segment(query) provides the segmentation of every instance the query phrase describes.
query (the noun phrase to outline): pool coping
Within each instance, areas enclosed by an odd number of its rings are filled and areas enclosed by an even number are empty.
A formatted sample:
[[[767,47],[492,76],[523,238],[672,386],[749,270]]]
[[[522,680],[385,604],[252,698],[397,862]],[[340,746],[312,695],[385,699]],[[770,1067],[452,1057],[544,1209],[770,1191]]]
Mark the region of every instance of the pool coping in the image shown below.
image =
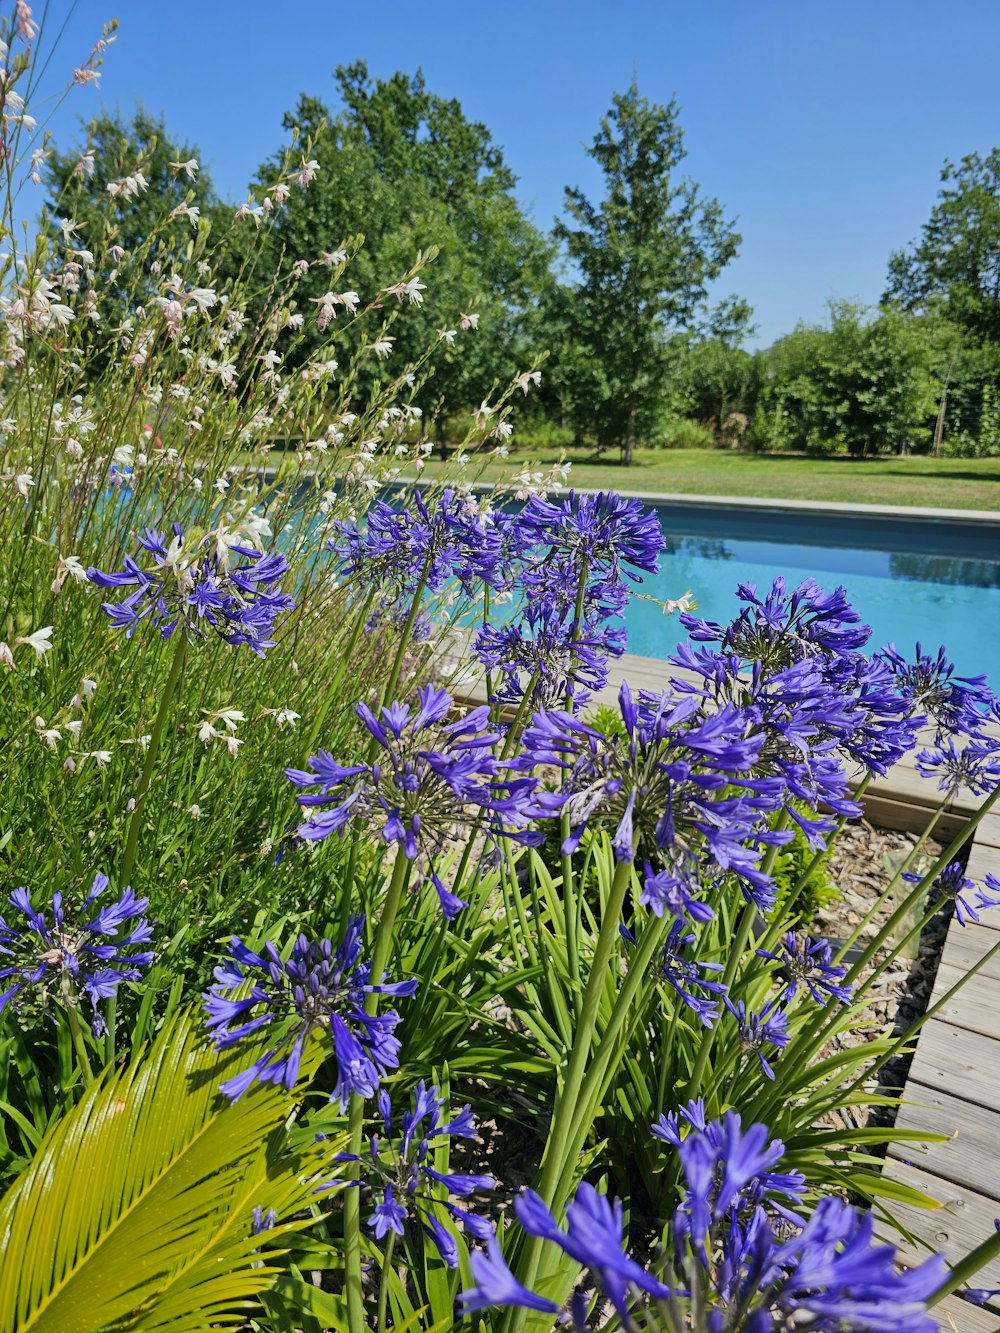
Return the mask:
[[[614,492],[626,498],[635,498],[655,504],[715,508],[721,507],[754,510],[877,517],[897,519],[916,519],[929,522],[970,522],[976,524],[1000,524],[1000,510],[991,511],[909,506],[881,505],[759,497],[638,491],[615,487]],[[512,491],[517,490],[517,482],[471,482],[471,489],[483,491],[499,490]],[[596,488],[559,485],[558,490],[560,494],[572,490],[579,494],[594,495],[603,493]],[[422,484],[420,478],[399,476],[393,484],[413,486]]]

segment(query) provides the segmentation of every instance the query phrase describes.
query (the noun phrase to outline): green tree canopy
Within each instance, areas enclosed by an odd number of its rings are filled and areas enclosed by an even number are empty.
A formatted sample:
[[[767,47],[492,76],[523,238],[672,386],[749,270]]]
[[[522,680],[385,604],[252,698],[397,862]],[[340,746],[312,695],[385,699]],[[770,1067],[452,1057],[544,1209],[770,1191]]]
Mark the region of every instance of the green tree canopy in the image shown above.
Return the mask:
[[[677,349],[673,338],[694,325],[709,284],[735,255],[740,239],[717,200],[703,198],[694,182],[675,175],[685,153],[676,100],[666,106],[648,102],[634,82],[625,94],[617,94],[588,151],[604,173],[605,195],[595,205],[578,189],[566,189],[567,222],[558,224],[557,232],[580,279],[571,309],[573,337],[587,352],[594,371],[597,401],[583,405],[598,432],[599,444],[619,444],[625,464],[630,463],[636,438],[651,433],[662,410]]]
[[[467,120],[458,101],[428,91],[422,74],[397,73],[387,80],[372,80],[363,61],[335,71],[341,108],[335,115],[316,98],[302,97],[284,126],[310,147],[319,168],[308,190],[293,193],[275,214],[272,262],[284,265],[336,250],[347,238],[363,232],[366,243],[346,275],[365,304],[412,266],[417,252],[436,245],[440,254],[420,278],[427,283],[422,307],[396,326],[390,368],[417,357],[439,334],[456,330],[461,314],[478,314],[478,328],[444,347],[423,405],[438,417],[441,402],[451,407],[478,403],[495,381],[521,370],[537,340],[539,299],[550,283],[551,244],[523,213],[513,193],[515,178],[485,124]],[[302,310],[313,310],[329,284],[329,271],[317,265],[302,279]],[[283,174],[285,154],[262,165],[258,183],[265,191]]]
[[[1000,148],[983,157],[976,153],[963,157],[958,164],[947,162],[942,171],[938,199],[917,243],[890,256],[888,282],[883,301],[897,303],[909,311],[924,312],[937,305],[947,317],[977,339],[1000,344]]]

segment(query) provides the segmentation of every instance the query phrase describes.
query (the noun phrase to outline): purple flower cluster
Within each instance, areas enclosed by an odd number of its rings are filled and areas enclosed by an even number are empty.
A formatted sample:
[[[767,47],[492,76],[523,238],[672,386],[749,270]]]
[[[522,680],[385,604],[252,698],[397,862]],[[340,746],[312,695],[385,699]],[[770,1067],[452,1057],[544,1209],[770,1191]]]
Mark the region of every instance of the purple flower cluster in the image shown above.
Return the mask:
[[[608,493],[581,495],[573,492],[559,505],[533,496],[518,516],[502,516],[511,554],[509,589],[521,597],[525,608],[519,620],[500,625],[484,625],[474,640],[473,651],[487,670],[501,674],[494,687],[493,703],[518,705],[526,695],[532,708],[564,705],[576,713],[607,681],[609,659],[625,652],[625,633],[620,618],[631,592],[624,580],[641,581],[641,572],[656,572],[663,540],[655,510],[644,510],[639,502]]]
[[[778,952],[758,950],[760,956],[779,962],[786,981],[783,1003],[788,1003],[796,996],[800,988],[804,988],[818,1005],[825,1005],[830,997],[841,1003],[850,1003],[852,994],[851,987],[840,984],[848,969],[833,963],[831,946],[825,938],[813,939],[787,931]]]
[[[123,570],[107,572],[92,567],[86,572],[89,579],[102,588],[135,588],[120,601],[102,604],[114,628],[122,628],[130,638],[144,620],[156,627],[165,640],[178,630],[191,637],[204,638],[207,627],[232,646],[246,645],[261,658],[272,643],[274,620],[279,613],[294,609],[294,599],[280,591],[279,582],[288,570],[286,559],[278,554],[267,555],[246,546],[221,546],[211,538],[191,534],[186,541],[181,524],[173,523],[171,537],[153,528],[144,529],[138,544],[153,560],[145,567],[138,560],[126,555]]]
[[[643,858],[647,866],[641,900],[659,916],[665,911],[703,921],[712,913],[700,898],[706,883],[731,873],[749,898],[765,908],[774,902],[773,882],[759,870],[762,845],[773,837],[762,820],[780,801],[781,784],[754,781],[751,774],[762,749],[762,737],[747,736],[746,720],[737,708],[725,707],[710,715],[701,711],[696,696],[642,694],[637,702],[625,683],[618,694],[623,731],[605,735],[568,712],[540,710],[524,733],[520,767],[531,770],[541,765],[561,768],[564,776],[559,791],[537,791],[532,807],[539,817],[568,813],[571,831],[563,851],[574,851],[586,828],[609,830],[618,861]]]
[[[492,1224],[453,1199],[466,1199],[478,1192],[492,1190],[496,1183],[491,1175],[437,1170],[434,1165],[435,1155],[445,1139],[479,1140],[478,1130],[468,1104],[454,1117],[444,1119],[445,1104],[436,1086],[428,1087],[422,1079],[413,1093],[413,1109],[402,1114],[399,1134],[393,1134],[391,1099],[384,1090],[379,1093],[378,1104],[385,1136],[371,1135],[367,1156],[339,1152],[334,1160],[360,1162],[370,1190],[380,1197],[366,1224],[380,1241],[390,1232],[403,1237],[409,1219],[417,1223],[450,1269],[458,1266],[458,1248],[452,1228],[456,1225],[478,1240],[486,1241],[494,1235]]]
[[[447,488],[431,506],[418,490],[414,495],[412,508],[400,508],[378,499],[368,510],[363,528],[356,523],[339,523],[339,534],[328,547],[340,559],[343,575],[357,578],[366,589],[373,587],[380,593],[369,622],[370,629],[383,622],[401,623],[407,619],[415,596],[424,589],[435,593],[454,577],[467,593],[475,590],[477,585],[503,586],[508,555],[501,527],[481,516],[468,500]]]
[[[0,1012],[11,1002],[15,1009],[33,997],[45,1008],[50,998],[75,1009],[85,995],[93,1009],[92,1027],[96,1036],[106,1028],[97,1008],[100,1002],[113,996],[121,982],[138,980],[141,968],[153,962],[154,953],[142,948],[152,937],[152,927],[142,915],[148,906],[148,898],[136,898],[131,888],[126,888],[117,900],[96,905],[109,886],[109,877],[97,873],[89,893],[71,918],[67,914],[61,891],[53,894],[51,924],[44,913],[34,908],[28,888],[16,888],[7,900],[24,919],[18,927],[0,917],[0,982],[10,983],[0,995]],[[125,923],[132,923],[126,934],[118,936]]]
[[[221,1084],[223,1094],[235,1101],[256,1081],[278,1083],[291,1090],[296,1084],[305,1044],[315,1031],[329,1030],[338,1076],[331,1095],[344,1109],[352,1093],[373,1097],[387,1072],[398,1067],[399,1040],[393,1034],[400,1018],[394,1010],[373,1017],[365,1012],[365,995],[412,996],[418,983],[414,980],[394,983],[370,977],[370,963],[361,961],[364,918],[360,916],[351,919],[343,941],[335,949],[329,939],[311,940],[300,934],[286,961],[270,941],[259,954],[234,937],[230,945],[231,956],[215,969],[216,984],[203,996],[208,1028],[217,1049],[227,1050],[265,1027],[278,1030],[275,1041],[250,1067]]]
[[[836,1198],[823,1198],[808,1217],[790,1208],[802,1196],[805,1182],[800,1172],[775,1170],[784,1155],[784,1146],[760,1123],[744,1128],[738,1114],[729,1111],[721,1120],[706,1122],[702,1103],[697,1102],[653,1126],[654,1134],[675,1148],[685,1187],[670,1229],[671,1244],[660,1273],[651,1272],[626,1253],[621,1203],[606,1199],[585,1182],[568,1205],[563,1229],[540,1198],[528,1190],[515,1200],[515,1212],[524,1230],[557,1246],[589,1274],[600,1304],[609,1303],[626,1329],[646,1325],[643,1307],[654,1300],[663,1312],[665,1327],[686,1328],[694,1315],[706,1333],[773,1333],[793,1327],[828,1333],[849,1329],[878,1329],[880,1333],[935,1333],[936,1323],[927,1311],[927,1302],[948,1272],[943,1259],[937,1255],[906,1272],[898,1269],[894,1247],[875,1243],[873,1218]],[[509,1270],[497,1241],[469,1258],[474,1285],[459,1297],[466,1312],[513,1304],[557,1314],[559,1307],[525,1288]],[[586,1329],[590,1298],[579,1288],[569,1304],[575,1329]]]
[[[983,885],[978,885],[966,876],[960,862],[956,861],[949,864],[935,880],[932,887],[941,899],[954,902],[954,914],[960,925],[965,926],[972,922],[978,922],[980,911],[1000,906],[1000,878],[992,874],[986,874]],[[903,878],[914,883],[919,883],[924,877],[914,872],[904,872]]]
[[[934,657],[917,643],[914,659],[909,662],[890,644],[877,655],[891,670],[897,689],[908,701],[913,712],[925,715],[936,727],[938,743],[943,738],[960,734],[979,736],[985,715],[996,703],[995,697],[989,687],[986,676],[958,677],[941,647]]]
[[[524,800],[533,780],[512,778],[504,772],[492,749],[501,736],[488,730],[488,709],[478,708],[449,724],[452,701],[447,692],[428,686],[420,688],[418,709],[396,701],[381,709],[378,718],[364,703],[357,706],[356,713],[380,749],[374,762],[343,766],[322,750],[311,758],[309,770],[288,769],[287,776],[298,787],[319,787],[297,797],[300,804],[315,812],[298,829],[299,838],[319,842],[357,820],[366,828],[379,828],[384,842],[399,844],[409,859],[420,863],[437,890],[444,913],[450,917],[466,905],[446,889],[435,872],[435,859],[459,833],[469,836],[476,829],[525,841],[539,841],[541,837],[528,829],[529,813]]]

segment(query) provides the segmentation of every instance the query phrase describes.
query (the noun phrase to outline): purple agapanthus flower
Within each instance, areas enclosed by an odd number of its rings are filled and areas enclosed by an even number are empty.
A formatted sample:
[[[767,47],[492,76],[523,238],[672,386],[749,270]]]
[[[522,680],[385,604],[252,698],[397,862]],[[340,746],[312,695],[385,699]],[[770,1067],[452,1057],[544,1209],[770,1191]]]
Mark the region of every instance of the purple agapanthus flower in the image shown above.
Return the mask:
[[[689,914],[703,920],[706,912],[696,904],[692,847],[709,881],[732,872],[744,892],[766,907],[775,900],[772,881],[760,871],[761,843],[770,837],[762,820],[781,803],[782,784],[759,783],[751,776],[764,741],[746,735],[746,719],[734,706],[704,715],[697,697],[670,694],[633,696],[624,683],[618,697],[624,734],[605,735],[567,712],[539,710],[524,733],[518,767],[557,766],[565,772],[559,791],[537,791],[532,802],[538,817],[568,813],[571,832],[563,847],[568,853],[576,849],[585,829],[605,829],[612,834],[614,854],[620,862],[640,856],[649,864],[643,893],[653,910],[673,910],[686,897]]]
[[[903,657],[891,643],[877,654],[891,669],[898,689],[908,700],[913,711],[927,716],[936,726],[938,744],[947,736],[961,735],[979,736],[986,714],[996,701],[985,675],[966,677],[956,676],[952,663],[947,658],[943,647],[933,656],[917,643],[913,661]]]
[[[656,572],[665,543],[656,510],[644,507],[639,500],[625,498],[613,492],[587,494],[571,491],[564,500],[555,503],[532,495],[518,519],[523,539],[549,548],[560,556],[568,557],[578,571],[584,567],[597,577],[618,580],[622,574],[634,581],[640,581],[635,571]]]
[[[813,939],[787,932],[779,952],[756,950],[760,956],[780,962],[789,982],[782,1003],[788,1003],[797,993],[800,986],[804,986],[818,1004],[825,1005],[830,997],[844,1004],[850,1003],[852,992],[851,987],[840,984],[847,971],[846,967],[833,964],[831,946],[825,938]]]
[[[314,812],[298,829],[300,839],[319,842],[356,821],[370,831],[377,829],[385,842],[399,844],[410,861],[418,861],[438,892],[443,910],[450,917],[465,904],[446,891],[434,869],[435,858],[445,852],[455,836],[482,827],[487,834],[508,836],[525,842],[538,842],[542,836],[529,828],[525,797],[533,785],[530,779],[513,779],[503,771],[492,750],[500,737],[489,729],[489,710],[482,706],[449,723],[452,701],[447,692],[428,685],[418,690],[419,708],[396,701],[381,709],[378,717],[363,703],[355,710],[379,748],[377,760],[344,766],[323,749],[310,758],[310,770],[286,769],[286,776],[298,787],[316,787],[320,790],[299,795],[298,802]]]
[[[367,1154],[338,1153],[336,1162],[359,1161],[364,1184],[378,1200],[367,1222],[376,1239],[383,1239],[390,1230],[403,1237],[408,1220],[419,1226],[449,1267],[458,1267],[458,1249],[452,1229],[456,1225],[477,1240],[486,1240],[494,1235],[492,1223],[455,1199],[465,1200],[477,1193],[494,1190],[496,1183],[491,1175],[438,1170],[434,1168],[435,1151],[448,1137],[479,1141],[479,1134],[468,1104],[453,1116],[446,1115],[445,1104],[437,1089],[420,1080],[413,1094],[412,1110],[403,1113],[398,1128],[394,1131],[392,1103],[387,1092],[381,1091],[377,1099],[385,1136],[371,1135]]]
[[[763,1052],[765,1047],[770,1046],[780,1050],[788,1045],[790,1038],[787,1028],[788,1016],[777,1000],[770,1001],[758,1012],[749,1009],[743,999],[734,1003],[727,994],[724,1000],[726,1006],[737,1022],[739,1042],[744,1050],[756,1054],[762,1070],[769,1079],[774,1079],[774,1072]]]
[[[1000,906],[1000,881],[993,874],[987,874],[982,886],[966,876],[960,862],[956,861],[949,864],[934,881],[933,887],[941,897],[954,902],[954,914],[961,927],[980,920],[978,912]],[[914,872],[904,872],[903,878],[910,882],[919,883],[924,877]]]
[[[139,538],[139,545],[153,560],[145,563],[126,555],[123,570],[107,572],[92,567],[86,572],[89,579],[102,588],[135,588],[120,601],[102,604],[114,627],[123,629],[130,638],[142,622],[149,622],[166,640],[178,631],[193,638],[204,638],[208,628],[232,646],[247,645],[261,658],[272,643],[275,616],[295,608],[293,599],[280,591],[279,582],[289,569],[283,555],[262,553],[249,547],[220,543],[209,537],[185,536],[181,524],[173,523],[170,536],[153,528],[146,528]]]
[[[625,1251],[619,1210],[585,1184],[567,1208],[564,1231],[538,1197],[528,1192],[514,1203],[523,1228],[556,1246],[589,1269],[604,1300],[614,1306],[623,1327],[697,1328],[705,1333],[769,1333],[800,1328],[815,1333],[844,1333],[847,1329],[876,1333],[937,1333],[926,1306],[948,1271],[941,1255],[908,1270],[901,1270],[894,1247],[874,1241],[874,1218],[835,1198],[822,1198],[808,1219],[793,1211],[804,1194],[805,1180],[798,1170],[780,1170],[785,1148],[762,1123],[745,1126],[732,1110],[719,1120],[706,1122],[703,1103],[695,1102],[659,1120],[652,1133],[672,1146],[680,1161],[684,1190],[668,1233],[670,1240],[651,1273]],[[488,1255],[471,1256],[475,1287],[461,1297],[468,1311],[515,1304],[554,1313],[556,1308],[515,1280],[493,1240]],[[585,1300],[571,1299],[572,1323],[582,1330]],[[648,1310],[651,1297],[661,1307],[662,1320]]]
[[[602,1195],[589,1183],[583,1182],[578,1187],[574,1198],[566,1207],[566,1229],[561,1229],[539,1195],[528,1188],[514,1198],[514,1211],[524,1231],[555,1244],[584,1268],[589,1270],[598,1288],[623,1320],[628,1320],[627,1298],[631,1289],[636,1289],[656,1298],[667,1298],[672,1292],[624,1251],[624,1217],[621,1202]]]
[[[726,995],[727,987],[710,975],[724,970],[723,964],[701,961],[685,956],[688,946],[695,942],[695,934],[685,930],[684,924],[679,920],[672,922],[657,963],[657,973],[675,992],[705,1028],[711,1028],[718,1017],[718,1003],[696,992],[703,991],[710,996],[721,997]]]
[[[748,661],[760,661],[768,672],[779,670],[815,653],[842,654],[854,652],[866,644],[872,633],[849,602],[843,586],[826,593],[813,579],[807,579],[789,593],[785,579],[779,576],[762,599],[753,584],[738,584],[737,595],[745,605],[736,618],[727,626],[706,621],[689,613],[682,613],[681,622],[698,642],[718,643],[723,651]]]
[[[953,797],[963,788],[979,796],[988,795],[1000,782],[1000,745],[992,739],[969,741],[960,747],[952,736],[942,736],[933,749],[921,751],[917,756],[916,767],[921,776],[937,782],[938,789]]]
[[[477,633],[472,645],[475,655],[487,670],[499,673],[491,702],[502,704],[519,704],[530,687],[529,705],[533,708],[572,705],[575,712],[586,705],[591,695],[607,684],[609,659],[620,657],[625,652],[626,640],[624,625],[602,625],[586,622],[577,630],[564,619],[564,613],[544,602],[529,603],[519,622],[502,625],[484,625]]]
[[[393,1035],[400,1018],[394,1010],[373,1016],[365,1012],[366,995],[411,996],[417,988],[417,981],[391,982],[370,977],[370,963],[362,960],[363,916],[352,917],[342,943],[335,948],[329,939],[311,940],[300,934],[286,961],[271,941],[258,954],[234,936],[230,948],[231,956],[215,969],[216,982],[203,997],[207,1028],[217,1049],[227,1050],[255,1032],[272,1027],[278,1031],[274,1043],[245,1070],[222,1083],[221,1091],[234,1101],[256,1081],[278,1083],[290,1090],[295,1087],[306,1042],[315,1031],[329,1030],[338,1075],[331,1095],[344,1109],[352,1093],[373,1097],[387,1072],[398,1067],[399,1040]]]
[[[51,999],[76,1009],[85,996],[93,1009],[92,1027],[96,1036],[106,1028],[98,1008],[101,1001],[114,995],[121,982],[138,980],[141,968],[153,962],[153,952],[141,947],[151,940],[153,928],[142,915],[148,906],[148,898],[137,898],[130,887],[125,889],[118,899],[97,905],[109,886],[108,876],[97,874],[85,899],[70,916],[60,890],[53,894],[50,923],[44,911],[34,909],[28,888],[19,887],[10,894],[8,902],[23,918],[17,925],[0,917],[0,983],[7,983],[0,997],[0,1012],[10,1003],[16,1009],[33,996],[45,1007]],[[130,922],[126,934],[118,933]]]
[[[377,585],[389,603],[407,607],[420,586],[434,593],[453,577],[471,594],[482,583],[502,586],[505,551],[504,534],[465,498],[448,488],[437,499],[427,500],[419,490],[414,493],[412,506],[403,508],[378,500],[367,511],[363,529],[352,523],[340,523],[338,537],[328,545],[341,560],[343,575],[360,577],[366,586]]]

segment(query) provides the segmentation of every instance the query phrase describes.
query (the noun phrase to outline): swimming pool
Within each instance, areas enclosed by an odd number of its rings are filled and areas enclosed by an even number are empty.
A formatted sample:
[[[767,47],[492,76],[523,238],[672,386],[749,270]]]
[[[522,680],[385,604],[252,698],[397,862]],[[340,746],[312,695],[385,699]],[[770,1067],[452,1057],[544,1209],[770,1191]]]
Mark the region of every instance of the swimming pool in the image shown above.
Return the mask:
[[[872,627],[871,648],[891,642],[907,654],[918,640],[932,651],[944,643],[961,674],[988,673],[994,681],[1000,679],[1000,514],[996,523],[715,504],[670,502],[656,505],[667,546],[659,575],[646,577],[639,591],[660,599],[676,599],[689,590],[697,602],[697,615],[726,623],[740,608],[734,592],[740,582],[756,583],[758,591],[767,589],[778,574],[792,586],[811,576],[827,589],[842,584],[863,620]],[[626,614],[630,653],[663,658],[687,635],[677,616],[665,617],[656,603],[635,597]]]

